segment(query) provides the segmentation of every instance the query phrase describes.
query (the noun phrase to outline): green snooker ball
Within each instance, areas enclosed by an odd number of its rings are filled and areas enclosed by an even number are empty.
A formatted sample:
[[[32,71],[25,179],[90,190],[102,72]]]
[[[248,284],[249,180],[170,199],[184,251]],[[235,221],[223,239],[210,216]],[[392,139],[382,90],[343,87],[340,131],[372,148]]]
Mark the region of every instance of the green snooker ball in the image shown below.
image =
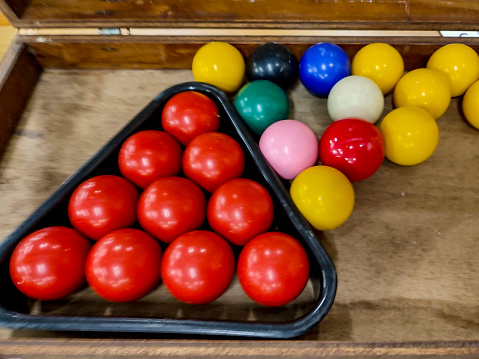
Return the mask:
[[[261,135],[265,129],[275,122],[286,119],[288,119],[290,110],[288,97],[284,90],[278,85],[270,81],[264,80],[255,80],[243,86],[236,95],[234,102],[234,106],[241,117],[252,131],[258,135]]]

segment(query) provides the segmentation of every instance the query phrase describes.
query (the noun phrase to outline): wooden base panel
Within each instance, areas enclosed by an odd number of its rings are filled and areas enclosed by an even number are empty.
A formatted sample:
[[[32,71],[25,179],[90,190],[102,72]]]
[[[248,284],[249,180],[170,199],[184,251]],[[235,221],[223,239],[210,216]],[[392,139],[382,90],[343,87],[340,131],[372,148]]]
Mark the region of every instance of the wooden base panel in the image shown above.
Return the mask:
[[[479,169],[472,165],[479,156],[477,144],[479,133],[465,122],[458,111],[460,100],[454,99],[447,113],[438,120],[441,134],[439,147],[431,158],[418,166],[402,167],[385,160],[379,171],[367,180],[355,183],[356,205],[351,218],[340,228],[318,234],[319,239],[335,263],[339,282],[336,300],[330,312],[320,325],[302,338],[309,340],[383,341],[404,340],[477,340],[479,331],[479,314],[477,276],[479,241],[477,214]],[[175,84],[193,79],[190,70],[47,70],[42,75],[1,162],[0,187],[2,225],[0,231],[3,239],[65,180],[100,148],[158,93]],[[292,105],[291,117],[305,122],[320,136],[330,122],[326,109],[326,100],[311,96],[299,82],[289,94]],[[392,109],[392,100],[388,95],[384,115]],[[233,295],[231,301],[242,301]]]
[[[207,341],[195,342],[183,340],[168,341],[158,340],[48,340],[26,340],[0,341],[0,352],[9,357],[20,357],[26,359],[41,359],[74,358],[81,359],[104,358],[108,359],[157,357],[166,358],[216,358],[220,357],[237,358],[279,358],[283,357],[308,359],[313,358],[345,359],[350,358],[361,359],[379,357],[412,359],[437,358],[449,358],[472,359],[479,355],[479,345],[474,342],[432,342],[386,343],[365,342],[361,343],[321,342],[255,341]]]
[[[225,338],[219,341],[208,338],[183,338],[137,334],[63,333],[0,329],[0,353],[7,357],[38,358],[146,357],[151,356],[180,357],[289,357],[368,358],[382,355],[397,358],[473,358],[479,356],[479,288],[477,281],[479,242],[479,202],[478,131],[466,123],[461,112],[461,98],[454,98],[447,112],[438,121],[441,135],[438,148],[431,158],[418,166],[402,167],[385,160],[378,172],[368,179],[354,184],[356,204],[351,218],[340,228],[318,234],[318,238],[334,262],[338,275],[338,288],[335,302],[325,319],[308,333],[291,341],[238,341]],[[0,164],[0,238],[5,238],[58,187],[159,93],[173,85],[194,80],[190,69],[132,70],[144,59],[144,67],[150,66],[163,50],[173,67],[185,67],[198,43],[185,47],[184,53],[157,40],[142,44],[109,42],[104,40],[82,44],[79,38],[61,44],[36,42],[13,45],[8,62],[4,62],[0,101],[9,109],[0,119],[11,131]],[[299,82],[288,92],[291,102],[291,117],[309,125],[319,137],[330,123],[326,107],[326,99],[311,96]],[[396,41],[410,68],[421,63],[442,43],[407,44]],[[244,299],[233,289],[220,309],[234,316],[234,303],[244,303]],[[343,43],[350,55],[360,47],[360,42]],[[387,98],[383,116],[394,108],[390,94]],[[238,42],[245,55],[255,45]],[[92,64],[109,68],[105,70],[81,69]],[[298,53],[307,46],[307,42],[292,46]]]

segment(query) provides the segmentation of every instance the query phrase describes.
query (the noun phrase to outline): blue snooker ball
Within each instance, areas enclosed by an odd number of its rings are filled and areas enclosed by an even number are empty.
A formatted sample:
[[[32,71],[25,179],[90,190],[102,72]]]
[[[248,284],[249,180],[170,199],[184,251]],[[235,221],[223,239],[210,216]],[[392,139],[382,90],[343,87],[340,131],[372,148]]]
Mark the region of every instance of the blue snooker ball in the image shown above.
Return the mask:
[[[340,80],[350,75],[351,71],[351,67],[349,58],[343,49],[335,44],[327,43],[319,43],[308,48],[300,59],[299,68],[299,76],[301,82],[309,92],[316,96],[323,97],[327,97],[333,86]]]

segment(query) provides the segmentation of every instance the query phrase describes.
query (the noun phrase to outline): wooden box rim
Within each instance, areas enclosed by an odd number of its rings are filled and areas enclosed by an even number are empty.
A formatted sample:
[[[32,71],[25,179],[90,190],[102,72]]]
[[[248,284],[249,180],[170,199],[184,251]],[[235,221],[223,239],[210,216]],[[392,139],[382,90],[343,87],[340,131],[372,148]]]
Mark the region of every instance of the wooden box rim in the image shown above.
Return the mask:
[[[357,19],[349,19],[320,16],[308,22],[289,19],[278,22],[266,19],[220,20],[211,16],[197,19],[120,19],[109,16],[107,12],[100,16],[83,16],[79,19],[40,16],[35,17],[35,11],[28,13],[28,1],[0,0],[0,11],[5,14],[12,25],[18,28],[107,28],[170,29],[192,28],[197,29],[243,29],[247,26],[253,28],[279,30],[283,29],[294,30],[302,29],[315,30],[423,30],[457,30],[472,31],[477,30],[479,15],[479,2],[471,1],[424,1],[416,0],[404,2],[394,1],[382,2],[396,9],[391,15],[396,17],[395,21],[385,21],[382,13],[361,14]],[[298,356],[307,354],[337,358],[354,355],[373,357],[380,354],[392,357],[405,355],[415,357],[472,357],[479,354],[479,341],[443,341],[404,343],[385,342],[375,342],[359,343],[355,342],[277,341],[273,342],[253,341],[244,346],[234,341],[224,341],[132,340],[128,341],[120,340],[70,339],[66,338],[54,339],[29,339],[0,340],[4,352],[20,355],[36,355],[39,349],[48,354],[61,353],[66,357],[74,355],[75,351],[93,355],[101,351],[107,357],[113,357],[117,355],[118,346],[128,350],[132,357],[142,353],[171,355],[171,345],[181,354],[186,355],[198,350],[205,357],[223,353],[229,355],[247,356],[257,354],[256,349],[270,354]],[[7,57],[3,59],[0,69],[0,89],[4,92],[11,92],[15,87],[14,77],[11,73],[18,61],[35,56],[30,45],[36,43],[39,35],[33,36],[18,36]],[[111,42],[128,43],[139,40],[98,36],[52,36],[45,38],[54,44],[60,44],[65,41],[69,43],[95,42],[106,43],[105,52]],[[421,39],[415,38],[415,43],[440,45],[445,43],[445,39],[425,37]],[[322,1],[323,6],[330,5],[339,8],[347,3],[365,4],[367,2],[341,0],[334,2]],[[96,0],[96,2],[107,7],[119,6],[123,3],[133,3],[133,1]],[[167,37],[147,36],[139,39],[140,42],[167,42],[172,40]],[[425,13],[410,16],[415,6],[437,9],[429,15]],[[206,42],[215,36],[192,39],[197,42]],[[410,9],[402,11],[393,4],[409,5]],[[479,47],[479,42],[473,39],[462,42]],[[252,42],[239,35],[234,35],[231,39],[242,39],[243,43]],[[32,78],[26,87],[35,88],[36,79]],[[353,43],[363,43],[363,38],[350,38]],[[17,107],[22,107],[29,99],[20,99]],[[391,41],[400,43],[409,41],[394,37]],[[191,42],[191,38],[180,36],[179,41]],[[291,348],[301,348],[296,354],[291,354]],[[308,42],[325,38],[313,37]],[[253,42],[260,43],[259,37],[255,37]],[[54,0],[47,0],[43,3],[54,3]],[[373,0],[371,7],[380,2]],[[19,109],[14,109],[11,113],[19,113]],[[39,66],[38,74],[42,71]],[[148,343],[146,350],[144,343]],[[289,1],[294,6],[295,2]]]
[[[3,353],[33,357],[39,352],[49,355],[59,354],[66,358],[81,355],[93,356],[99,353],[105,357],[115,358],[120,350],[126,350],[132,358],[143,356],[147,353],[151,355],[179,355],[188,356],[198,352],[202,357],[236,356],[245,357],[262,353],[268,356],[315,357],[341,358],[355,356],[370,358],[380,355],[393,358],[400,356],[415,358],[445,358],[456,357],[471,358],[479,355],[479,340],[458,340],[403,342],[366,342],[344,341],[325,342],[310,340],[267,341],[261,340],[240,340],[183,339],[131,338],[101,339],[89,337],[83,338],[69,338],[67,332],[55,338],[15,338],[0,340]],[[0,69],[0,78],[3,82],[2,93],[15,92],[15,81],[22,73],[20,64],[24,61],[30,61],[34,55],[28,50],[32,39],[20,35],[11,47],[7,57],[3,59]],[[445,38],[414,40],[412,46],[440,46],[447,42]],[[86,41],[85,37],[62,37],[51,39],[54,43],[66,41],[71,44]],[[32,89],[36,86],[36,79],[30,78],[29,83],[23,85]],[[88,40],[99,42],[109,41],[104,37],[96,36]],[[468,39],[467,43],[478,48],[479,42],[475,39]],[[23,107],[29,99],[24,97],[17,106]],[[367,39],[351,39],[352,44],[364,41],[368,42]],[[155,38],[151,42],[161,42],[166,40]],[[395,38],[393,42],[402,42],[401,39]],[[110,39],[115,42],[121,39]],[[11,111],[18,112],[18,108]]]
[[[213,0],[206,2],[194,0],[185,0],[180,3],[174,0],[45,0],[0,0],[0,10],[14,27],[21,28],[66,27],[73,28],[96,27],[119,28],[243,28],[274,29],[357,29],[380,30],[467,30],[472,31],[476,30],[479,17],[479,2],[472,0],[439,1],[433,0],[409,0],[405,1],[391,0],[322,0],[318,1],[304,0],[295,1],[283,0],[233,0],[229,1]]]

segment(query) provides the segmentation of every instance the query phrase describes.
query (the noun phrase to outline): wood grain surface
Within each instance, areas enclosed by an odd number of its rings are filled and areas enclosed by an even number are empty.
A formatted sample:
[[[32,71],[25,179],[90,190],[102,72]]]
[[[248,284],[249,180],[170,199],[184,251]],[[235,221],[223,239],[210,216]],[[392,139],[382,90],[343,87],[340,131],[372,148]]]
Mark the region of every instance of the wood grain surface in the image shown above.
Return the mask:
[[[307,334],[290,341],[237,340],[165,335],[54,332],[0,329],[0,358],[185,357],[324,357],[335,358],[387,356],[397,358],[475,358],[479,356],[479,288],[477,276],[479,241],[479,185],[478,181],[479,132],[467,124],[460,111],[461,98],[456,98],[438,122],[441,133],[439,147],[431,158],[418,166],[402,167],[385,160],[379,171],[369,179],[355,184],[356,204],[351,218],[338,229],[318,234],[318,239],[332,258],[338,272],[338,287],[336,299],[327,317]],[[183,51],[177,40],[155,39],[148,41],[94,39],[90,37],[65,38],[47,43],[27,40],[27,48],[15,45],[10,52],[11,59],[3,64],[3,82],[0,98],[13,110],[2,113],[2,123],[8,115],[18,116],[19,120],[0,160],[0,241],[4,238],[159,93],[172,85],[194,80],[190,70],[132,70],[150,67],[159,60],[176,68],[187,67],[194,50],[204,39],[183,39]],[[329,123],[325,99],[314,97],[298,82],[288,94],[291,105],[290,117],[305,122],[320,136]],[[390,39],[405,57],[408,69],[423,66],[429,55],[447,40]],[[254,321],[255,310],[235,284],[222,301],[206,309],[201,315],[236,318],[250,312]],[[91,309],[81,305],[78,315],[93,314],[113,315],[115,309],[93,299]],[[72,312],[76,308],[68,305],[62,308],[41,304],[33,305],[33,314]],[[351,57],[362,45],[361,38],[343,39],[343,45]],[[150,314],[157,296],[164,298],[163,292],[141,302],[145,305],[137,311],[143,315]],[[246,57],[256,44],[249,39],[235,42]],[[290,41],[296,54],[301,54],[310,39]],[[288,307],[279,318],[302,314],[300,304],[294,314]],[[383,116],[393,108],[390,94],[386,99]],[[181,307],[182,316],[199,311]],[[16,78],[28,79],[22,86],[15,86]],[[110,70],[75,69],[89,67],[106,67]],[[91,301],[92,293],[85,292],[81,298]],[[22,76],[26,71],[33,71],[31,76]],[[307,292],[301,300],[309,301]],[[31,96],[27,106],[25,95]],[[69,69],[54,69],[56,65]],[[469,41],[477,49],[478,43]]]
[[[17,124],[41,72],[41,68],[38,64],[27,52],[26,48],[20,44],[12,44],[4,55],[5,59],[1,62],[0,71],[0,157]]]
[[[459,114],[460,99],[453,99],[450,108],[438,121],[441,133],[439,147],[431,158],[418,166],[402,167],[385,160],[379,171],[367,180],[355,184],[356,204],[351,218],[338,229],[318,234],[318,238],[332,258],[338,272],[338,292],[331,311],[319,325],[297,340],[313,341],[378,342],[413,341],[477,341],[479,337],[479,289],[477,277],[479,240],[478,204],[479,200],[479,167],[475,165],[479,157],[479,132],[467,124]],[[45,69],[0,163],[0,237],[4,238],[18,225],[66,179],[102,146],[157,94],[172,85],[193,79],[190,70],[96,70],[61,70]],[[289,94],[292,106],[291,117],[306,123],[320,136],[330,122],[326,109],[326,100],[311,96],[299,82]],[[2,338],[53,337],[66,335],[57,333],[1,330]],[[384,114],[392,109],[392,101],[388,95]],[[231,302],[242,302],[241,296],[230,295]]]
[[[366,342],[360,343],[297,341],[231,341],[147,340],[86,340],[82,339],[70,340],[49,339],[33,340],[21,340],[0,341],[0,352],[3,358],[42,359],[73,358],[81,359],[102,358],[116,359],[123,358],[214,358],[222,357],[229,358],[320,358],[340,359],[351,358],[362,359],[366,358],[383,357],[403,359],[424,358],[449,358],[472,359],[479,355],[479,345],[475,342],[429,342],[389,343]]]
[[[324,0],[318,1],[308,0],[290,1],[286,0],[234,1],[211,0],[207,2],[192,0],[186,0],[179,2],[175,0],[111,0],[107,1],[89,0],[70,0],[66,2],[62,0],[3,0],[0,4],[12,24],[17,27],[55,27],[68,25],[78,27],[112,27],[116,26],[137,27],[234,27],[305,28],[391,29],[476,30],[479,7],[477,1],[471,0],[440,1],[432,0],[410,0],[406,1],[388,0],[353,1],[349,0]]]
[[[106,69],[190,69],[193,58],[198,49],[206,43],[219,40],[214,36],[62,36],[18,36],[17,41],[26,44],[36,59],[43,67],[51,68]],[[343,48],[351,59],[358,50],[366,44],[383,41],[395,47],[403,57],[406,71],[416,68],[425,66],[430,55],[440,47],[459,40],[439,37],[405,37],[351,36],[347,37],[337,36],[263,36],[260,31],[257,36],[243,36],[239,35],[222,37],[221,40],[233,45],[247,58],[256,47],[266,42],[278,42],[288,47],[299,60],[308,48],[316,43],[327,42],[337,44]],[[479,38],[469,38],[460,40],[479,52]]]
[[[369,358],[381,356],[396,358],[479,358],[479,283],[478,278],[479,252],[479,166],[479,132],[467,124],[460,111],[461,99],[456,98],[438,122],[441,133],[439,148],[429,160],[418,166],[402,167],[385,160],[379,171],[369,179],[355,184],[356,204],[351,218],[338,229],[318,234],[318,239],[332,258],[338,272],[338,288],[335,302],[325,319],[304,336],[287,341],[273,341],[144,334],[85,333],[0,329],[0,358],[119,358],[170,357],[185,358],[226,357]],[[134,37],[43,36],[18,38],[2,65],[0,88],[0,145],[6,149],[0,160],[0,241],[10,233],[72,174],[160,92],[175,84],[193,80],[189,67],[195,51],[212,37],[195,36],[173,37],[140,36]],[[0,2],[0,8],[15,27],[150,27],[312,29],[477,30],[479,2],[471,0],[447,1],[423,0],[401,1],[390,0],[236,1],[110,0],[5,0]],[[314,97],[298,83],[289,93],[292,118],[305,122],[320,136],[329,123],[325,100]],[[236,283],[217,304],[200,311],[181,306],[176,313],[235,318],[248,313],[253,321],[257,309],[243,296]],[[422,66],[433,51],[448,40],[392,37],[388,39],[405,57],[407,70]],[[336,40],[326,37],[258,37],[224,36],[222,40],[232,42],[246,56],[260,43],[277,40],[290,46],[299,57],[311,43]],[[93,302],[90,310],[83,305],[78,315],[115,315],[115,308],[101,302],[86,290],[79,299]],[[75,312],[75,307],[67,302],[63,308],[37,302],[32,308],[32,314]],[[351,37],[339,39],[350,56],[366,43],[378,38]],[[143,301],[144,306],[136,311],[144,315],[151,313],[156,297],[165,298],[165,293],[160,292]],[[294,305],[279,313],[279,319],[300,315],[302,305]],[[388,95],[383,115],[392,109],[392,98]],[[477,51],[479,41],[468,40]],[[176,303],[169,301],[163,310],[168,310]],[[308,302],[308,291],[299,299]]]

